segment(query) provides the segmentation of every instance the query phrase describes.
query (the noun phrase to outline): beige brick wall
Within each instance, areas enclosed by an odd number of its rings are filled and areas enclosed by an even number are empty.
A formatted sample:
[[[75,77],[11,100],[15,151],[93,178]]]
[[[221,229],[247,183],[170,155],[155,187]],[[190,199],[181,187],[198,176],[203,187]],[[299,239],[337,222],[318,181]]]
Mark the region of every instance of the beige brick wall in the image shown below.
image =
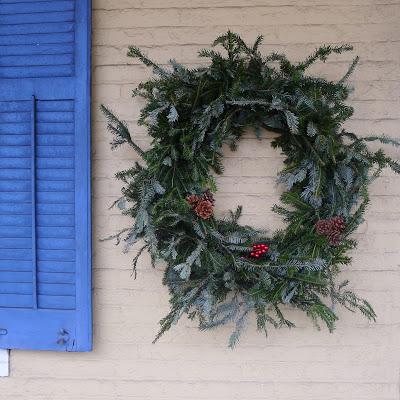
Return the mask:
[[[250,325],[235,352],[226,348],[228,329],[200,334],[193,323],[184,320],[155,345],[151,344],[159,320],[168,309],[167,290],[161,285],[162,269],[150,269],[148,258],[141,260],[137,281],[132,280],[129,267],[132,254],[125,255],[111,243],[101,243],[97,240],[130,222],[115,211],[108,211],[107,206],[119,195],[120,185],[113,180],[113,173],[130,165],[135,158],[129,148],[111,152],[103,118],[98,109],[99,103],[106,102],[129,122],[136,138],[144,147],[148,142],[145,132],[134,125],[141,102],[130,98],[130,93],[137,83],[149,76],[149,72],[136,62],[125,57],[127,46],[136,43],[157,61],[164,62],[173,57],[186,63],[197,63],[196,52],[230,27],[250,42],[261,32],[266,38],[263,50],[283,51],[296,60],[320,44],[351,42],[362,60],[352,79],[356,89],[351,101],[357,111],[348,126],[360,133],[384,133],[400,136],[400,2],[395,0],[178,0],[94,0],[93,47],[93,200],[94,222],[94,352],[87,354],[68,354],[11,351],[11,377],[0,380],[0,400],[127,400],[131,399],[162,400],[236,399],[311,400],[399,400],[400,334],[400,179],[387,172],[372,188],[372,203],[365,223],[357,234],[360,244],[354,255],[354,264],[341,275],[350,278],[355,289],[373,302],[379,317],[377,324],[369,324],[359,317],[343,312],[336,333],[317,332],[302,315],[292,314],[298,325],[296,330],[271,331],[268,341]],[[245,206],[245,221],[274,230],[281,223],[269,210],[280,194],[273,181],[282,159],[269,147],[268,138],[259,144],[249,134],[236,154],[226,152],[226,174],[219,179],[218,203],[220,212],[241,203]],[[331,77],[341,77],[352,55],[345,55],[315,69]]]

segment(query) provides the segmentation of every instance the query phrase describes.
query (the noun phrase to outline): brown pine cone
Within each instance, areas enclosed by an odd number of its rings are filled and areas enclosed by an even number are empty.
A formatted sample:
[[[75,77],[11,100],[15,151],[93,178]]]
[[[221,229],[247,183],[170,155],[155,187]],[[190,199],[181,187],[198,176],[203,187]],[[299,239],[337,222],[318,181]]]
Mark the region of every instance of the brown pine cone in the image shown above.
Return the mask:
[[[215,201],[213,194],[210,189],[207,189],[203,194],[202,196],[204,200],[208,200],[209,201],[214,205]]]
[[[195,213],[202,219],[206,219],[210,218],[213,214],[213,205],[210,201],[206,200],[200,200],[194,209]]]
[[[335,216],[330,219],[332,226],[333,230],[340,232],[343,232],[345,228],[345,222],[343,217],[341,216]]]
[[[315,225],[316,231],[318,234],[326,236],[332,233],[332,224],[330,220],[327,220],[323,219],[318,221],[317,222]]]
[[[342,238],[340,232],[338,231],[334,231],[328,236],[329,240],[329,244],[333,246],[338,246],[340,243]]]
[[[193,209],[194,209],[201,199],[198,195],[193,194],[186,197],[186,200]]]

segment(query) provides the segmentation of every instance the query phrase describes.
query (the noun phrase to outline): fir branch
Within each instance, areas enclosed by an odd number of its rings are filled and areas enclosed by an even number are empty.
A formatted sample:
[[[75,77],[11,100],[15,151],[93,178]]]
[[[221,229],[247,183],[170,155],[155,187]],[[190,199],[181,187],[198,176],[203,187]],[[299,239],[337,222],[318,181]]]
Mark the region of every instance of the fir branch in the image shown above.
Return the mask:
[[[149,67],[152,67],[155,74],[159,75],[162,77],[166,77],[170,74],[150,59],[143,54],[143,53],[138,47],[134,46],[129,46],[127,54],[128,57],[137,58],[145,65]]]
[[[124,143],[128,143],[143,159],[144,151],[133,141],[126,123],[118,119],[108,108],[103,105],[100,106],[102,112],[104,113],[108,121],[108,128],[116,137],[112,144],[112,149],[123,144]]]
[[[334,53],[336,54],[340,54],[344,52],[353,50],[353,46],[345,44],[346,45],[335,46],[327,45],[317,48],[313,54],[309,56],[306,60],[296,65],[296,69],[301,71],[305,70],[317,61],[319,60],[324,62],[327,60],[328,56]],[[355,64],[353,68],[354,70]]]
[[[345,74],[339,81],[340,84],[342,84],[347,81],[350,76],[351,76],[355,69],[359,61],[359,57],[357,56],[353,59],[352,63],[349,68]]]

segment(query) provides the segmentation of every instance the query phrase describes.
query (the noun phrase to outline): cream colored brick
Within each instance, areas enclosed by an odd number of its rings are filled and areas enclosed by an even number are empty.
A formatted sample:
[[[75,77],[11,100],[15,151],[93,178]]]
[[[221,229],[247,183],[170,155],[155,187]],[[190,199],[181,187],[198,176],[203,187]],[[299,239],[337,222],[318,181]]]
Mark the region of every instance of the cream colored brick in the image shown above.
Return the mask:
[[[176,8],[201,8],[218,7],[220,8],[235,7],[243,8],[244,5],[242,1],[238,0],[221,0],[217,3],[211,0],[198,0],[195,5],[192,5],[185,0],[172,0],[167,3],[161,0],[146,0],[145,2],[138,0],[123,0],[111,2],[107,0],[95,0],[93,5],[94,9],[114,10],[137,9]],[[358,0],[289,0],[285,1],[285,5],[295,5],[299,6],[310,5],[318,6],[331,5],[364,5],[395,4],[399,2],[395,0],[365,0],[361,2]],[[246,7],[257,7],[261,6],[268,7],[278,6],[282,5],[281,0],[246,0]]]
[[[105,11],[101,10],[94,10],[94,25],[104,28],[119,28],[164,26],[167,19],[171,26],[186,26],[225,25],[227,21],[226,16],[228,12],[230,24],[242,26],[264,24],[270,22],[276,25],[285,24],[298,24],[300,20],[303,25],[314,24],[330,24],[385,23],[395,23],[400,9],[398,3],[393,5],[361,6],[313,6],[293,7],[284,5],[269,8],[263,7],[242,7],[197,9],[199,8],[154,9],[150,10],[142,9],[129,9]]]
[[[285,50],[295,48],[297,44],[309,44],[313,47],[323,42],[344,42],[359,43],[366,42],[367,45],[377,47],[382,44],[387,45],[399,39],[398,25],[394,23],[368,24],[368,30],[365,24],[322,25],[318,24],[312,25],[297,24],[277,25],[273,22],[265,25],[241,26],[224,25],[218,26],[201,26],[194,28],[187,27],[161,26],[156,29],[150,28],[138,28],[132,25],[122,30],[113,30],[111,35],[109,29],[105,29],[101,26],[95,24],[94,28],[95,34],[94,45],[106,45],[118,48],[122,45],[126,47],[132,44],[147,48],[150,53],[154,47],[156,52],[159,47],[167,45],[177,45],[181,46],[196,45],[200,47],[209,46],[216,36],[226,31],[229,27],[240,32],[246,40],[251,41],[259,34],[264,34],[266,43],[275,46],[284,45]],[[397,55],[398,49],[394,48],[393,52]],[[194,30],[196,34],[192,35]]]

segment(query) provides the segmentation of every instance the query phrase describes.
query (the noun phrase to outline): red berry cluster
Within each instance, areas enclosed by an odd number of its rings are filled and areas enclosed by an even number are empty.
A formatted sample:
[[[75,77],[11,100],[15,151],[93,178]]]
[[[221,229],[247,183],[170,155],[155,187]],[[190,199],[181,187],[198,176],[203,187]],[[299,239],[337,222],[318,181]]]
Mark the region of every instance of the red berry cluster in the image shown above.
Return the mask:
[[[250,256],[251,258],[255,258],[257,259],[264,255],[269,249],[269,246],[265,244],[254,244],[252,247],[252,253],[251,251]]]

